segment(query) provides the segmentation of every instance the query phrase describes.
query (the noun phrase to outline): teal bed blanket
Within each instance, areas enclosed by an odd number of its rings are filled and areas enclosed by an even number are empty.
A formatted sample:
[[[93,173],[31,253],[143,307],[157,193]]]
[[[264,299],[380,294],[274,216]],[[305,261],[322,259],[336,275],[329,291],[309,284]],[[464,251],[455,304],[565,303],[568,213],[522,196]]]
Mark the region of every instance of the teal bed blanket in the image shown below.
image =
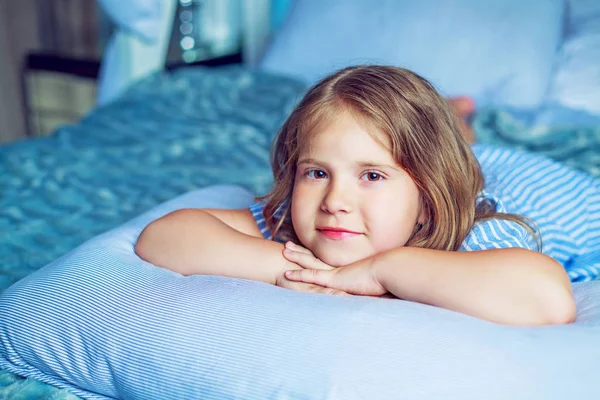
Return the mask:
[[[264,194],[269,188],[271,180],[268,151],[272,138],[303,90],[303,86],[289,79],[235,69],[214,70],[197,68],[153,76],[141,82],[118,101],[96,111],[77,125],[63,127],[50,136],[0,146],[0,292],[19,279],[60,256],[93,236],[119,225],[156,205],[185,192],[204,186],[221,183],[241,184],[257,194]]]
[[[240,184],[258,195],[265,194],[270,186],[269,148],[275,133],[306,87],[292,79],[239,68],[216,69],[190,68],[157,74],[139,82],[117,101],[95,111],[78,124],[61,128],[50,136],[17,142],[0,147],[0,293],[15,282],[94,236],[117,226],[158,204],[185,192],[209,185],[224,183]],[[475,118],[473,125],[481,142],[521,148],[545,154],[600,178],[600,127],[576,128],[567,126],[527,128],[503,110],[481,110]],[[74,395],[30,379],[24,379],[0,370],[0,399],[77,399]]]

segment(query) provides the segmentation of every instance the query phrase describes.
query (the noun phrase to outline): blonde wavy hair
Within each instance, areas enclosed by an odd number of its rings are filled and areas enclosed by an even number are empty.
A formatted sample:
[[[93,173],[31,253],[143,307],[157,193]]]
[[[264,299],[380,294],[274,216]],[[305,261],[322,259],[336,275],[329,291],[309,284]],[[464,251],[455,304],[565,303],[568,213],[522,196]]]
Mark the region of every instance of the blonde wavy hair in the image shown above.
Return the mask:
[[[299,242],[290,219],[291,201],[299,150],[310,143],[310,138],[342,112],[348,112],[370,131],[381,132],[388,136],[393,158],[412,178],[419,190],[424,214],[424,224],[416,227],[406,245],[416,247],[451,251],[459,248],[476,221],[499,217],[522,224],[539,242],[535,227],[524,217],[512,214],[497,213],[492,205],[482,200],[476,207],[476,198],[485,185],[480,166],[469,146],[458,130],[455,115],[444,100],[427,80],[408,70],[389,66],[355,66],[343,69],[325,78],[308,91],[280,129],[272,148],[271,161],[274,178],[273,190],[264,197],[267,201],[264,210],[265,221],[273,236],[281,240]]]

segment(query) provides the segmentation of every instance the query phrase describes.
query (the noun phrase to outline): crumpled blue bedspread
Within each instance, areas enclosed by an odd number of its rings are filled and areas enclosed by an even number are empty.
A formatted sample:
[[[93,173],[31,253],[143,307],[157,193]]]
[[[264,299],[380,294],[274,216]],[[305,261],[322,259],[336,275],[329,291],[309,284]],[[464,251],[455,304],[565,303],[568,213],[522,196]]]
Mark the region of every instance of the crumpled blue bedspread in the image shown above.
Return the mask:
[[[22,141],[0,147],[0,292],[17,280],[60,256],[90,238],[119,225],[156,205],[185,192],[204,186],[221,183],[241,184],[256,194],[266,194],[272,181],[269,160],[269,148],[273,137],[305,87],[290,79],[237,69],[216,70],[195,68],[153,76],[139,83],[117,102],[96,110],[78,124],[61,128],[51,136]]]
[[[258,195],[267,193],[272,180],[269,164],[269,148],[275,133],[305,89],[304,85],[288,78],[235,67],[208,69],[195,67],[157,74],[139,82],[117,101],[94,111],[78,124],[61,128],[50,136],[17,142],[0,147],[0,293],[16,281],[74,248],[88,239],[123,223],[156,205],[185,192],[208,185],[223,183],[240,184]],[[500,110],[481,110],[472,122],[480,142],[511,146],[539,152],[600,177],[600,128],[546,127],[526,128],[507,112]],[[0,398],[13,399],[45,398],[59,400],[76,399],[72,394],[29,379],[24,379],[0,370]]]

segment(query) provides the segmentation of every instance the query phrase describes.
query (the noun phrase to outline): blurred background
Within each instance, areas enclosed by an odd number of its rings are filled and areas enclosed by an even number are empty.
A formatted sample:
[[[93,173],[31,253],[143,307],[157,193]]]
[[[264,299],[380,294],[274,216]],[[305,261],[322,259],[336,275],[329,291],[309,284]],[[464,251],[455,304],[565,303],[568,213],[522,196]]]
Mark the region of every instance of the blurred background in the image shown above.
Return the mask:
[[[62,125],[76,122],[94,108],[108,103],[138,78],[159,70],[190,64],[217,66],[240,64],[296,78],[311,83],[335,69],[355,63],[383,63],[406,67],[426,77],[446,97],[468,95],[474,99],[479,111],[482,106],[501,107],[528,126],[596,126],[600,120],[600,0],[372,0],[0,0],[0,143],[49,134]]]
[[[76,0],[0,0],[0,143],[27,137],[48,134],[60,125],[75,122],[90,111],[97,103],[97,88],[103,52],[115,28],[102,4],[113,6],[116,1]],[[255,18],[250,23],[264,25],[253,29],[266,34],[280,25],[289,9],[291,0],[252,1],[244,0],[177,0],[168,47],[166,65],[191,64],[226,65],[254,61],[243,56],[244,41],[241,24],[249,23],[248,16],[262,7],[268,6],[268,18]]]

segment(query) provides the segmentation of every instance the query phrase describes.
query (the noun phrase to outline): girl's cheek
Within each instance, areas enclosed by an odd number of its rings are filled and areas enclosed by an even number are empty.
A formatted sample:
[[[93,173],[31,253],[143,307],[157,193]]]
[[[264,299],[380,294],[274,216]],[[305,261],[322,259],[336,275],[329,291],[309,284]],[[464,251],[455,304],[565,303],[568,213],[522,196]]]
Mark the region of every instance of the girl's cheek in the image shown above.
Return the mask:
[[[311,191],[310,189],[311,185],[306,180],[301,178],[300,180],[296,180],[296,181],[293,188],[292,197],[297,197],[295,198],[300,199],[305,196]]]

